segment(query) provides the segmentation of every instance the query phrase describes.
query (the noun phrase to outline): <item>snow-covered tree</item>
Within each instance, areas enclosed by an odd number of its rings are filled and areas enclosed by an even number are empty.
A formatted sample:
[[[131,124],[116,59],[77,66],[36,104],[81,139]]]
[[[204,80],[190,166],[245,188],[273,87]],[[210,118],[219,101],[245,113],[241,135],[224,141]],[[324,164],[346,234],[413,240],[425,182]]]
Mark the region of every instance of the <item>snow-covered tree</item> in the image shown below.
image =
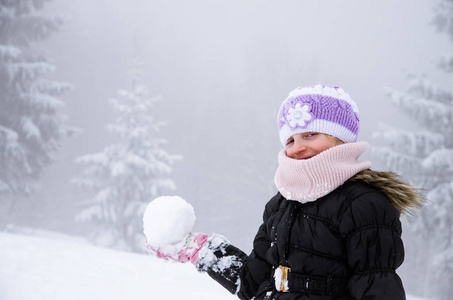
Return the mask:
[[[0,206],[4,209],[6,200],[12,203],[12,195],[18,194],[29,193],[41,172],[53,159],[55,153],[58,149],[63,138],[72,131],[66,124],[66,120],[61,111],[63,103],[58,97],[70,88],[68,84],[54,81],[47,78],[48,74],[54,70],[54,66],[49,63],[45,53],[39,50],[37,44],[50,36],[62,25],[60,20],[39,15],[39,10],[43,7],[45,0],[0,0],[0,171],[0,200],[4,204]]]
[[[89,188],[95,193],[92,198],[84,202],[85,209],[78,214],[77,221],[91,222],[94,226],[90,238],[93,243],[122,250],[139,251],[143,249],[143,234],[142,215],[148,202],[167,191],[175,188],[174,182],[169,178],[174,162],[180,159],[180,155],[171,155],[163,149],[166,140],[158,137],[159,130],[164,123],[156,120],[153,116],[157,115],[154,105],[162,99],[158,97],[150,97],[148,89],[139,83],[141,71],[141,63],[135,61],[130,70],[132,86],[130,90],[119,90],[117,98],[110,101],[116,116],[114,123],[108,125],[108,131],[119,138],[119,142],[106,147],[102,152],[82,156],[78,158],[77,162],[86,166],[83,176],[75,180],[79,186]]]
[[[392,102],[420,126],[415,131],[384,128],[380,131],[375,133],[376,138],[389,146],[374,149],[373,153],[381,158],[387,167],[397,171],[414,184],[424,189],[428,203],[423,219],[411,226],[423,234],[418,235],[424,241],[419,245],[423,248],[416,251],[425,251],[429,249],[420,259],[425,262],[430,270],[424,270],[424,274],[432,274],[432,278],[423,278],[424,282],[429,282],[427,291],[431,296],[435,294],[442,299],[450,299],[453,292],[453,285],[447,283],[453,281],[453,93],[450,86],[444,88],[432,82],[422,75],[409,75],[409,85],[404,92],[388,89],[388,95]],[[435,9],[436,14],[433,23],[439,32],[445,33],[453,43],[453,0],[442,0]],[[451,79],[453,71],[453,50],[441,58],[438,67]]]

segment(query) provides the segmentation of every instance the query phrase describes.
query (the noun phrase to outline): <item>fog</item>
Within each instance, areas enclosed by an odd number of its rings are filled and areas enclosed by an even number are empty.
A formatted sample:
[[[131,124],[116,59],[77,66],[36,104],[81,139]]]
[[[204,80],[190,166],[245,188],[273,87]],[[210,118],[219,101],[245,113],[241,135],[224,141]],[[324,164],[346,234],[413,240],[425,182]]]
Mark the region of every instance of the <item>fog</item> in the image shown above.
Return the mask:
[[[358,104],[361,117],[360,140],[372,142],[372,134],[380,123],[409,128],[416,126],[391,104],[385,93],[385,87],[404,90],[409,72],[426,73],[434,80],[442,80],[435,68],[434,59],[449,47],[445,38],[435,32],[431,25],[433,1],[390,0],[374,1],[267,1],[199,1],[77,0],[54,0],[45,7],[44,13],[64,19],[64,25],[56,35],[40,44],[58,70],[52,76],[57,80],[71,83],[75,88],[63,96],[69,124],[82,130],[79,134],[65,141],[53,164],[44,173],[37,191],[27,202],[32,213],[22,214],[16,223],[74,234],[84,234],[88,227],[73,220],[80,202],[91,194],[70,183],[80,172],[80,166],[76,165],[75,158],[84,154],[98,152],[116,139],[106,131],[106,124],[113,121],[113,112],[107,100],[116,96],[118,89],[129,87],[127,73],[129,61],[139,57],[145,64],[142,83],[155,95],[161,95],[164,101],[156,107],[156,117],[168,123],[160,135],[168,141],[165,148],[169,153],[182,155],[184,159],[174,165],[173,179],[178,188],[168,193],[182,196],[194,206],[197,216],[196,230],[208,233],[219,232],[246,251],[250,251],[252,239],[260,223],[264,205],[276,191],[273,182],[277,154],[281,146],[278,141],[276,117],[280,104],[291,90],[298,86],[319,83],[342,86]]]

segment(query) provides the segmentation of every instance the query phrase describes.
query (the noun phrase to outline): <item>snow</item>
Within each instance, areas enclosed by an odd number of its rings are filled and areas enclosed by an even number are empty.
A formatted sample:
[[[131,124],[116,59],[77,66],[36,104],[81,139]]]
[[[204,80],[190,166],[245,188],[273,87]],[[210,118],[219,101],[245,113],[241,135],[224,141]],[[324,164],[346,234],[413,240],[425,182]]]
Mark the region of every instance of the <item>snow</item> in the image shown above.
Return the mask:
[[[188,263],[184,264],[160,260],[152,256],[118,251],[92,246],[81,239],[65,235],[39,232],[32,235],[13,234],[4,232],[0,232],[0,289],[0,300],[74,300],[97,299],[122,300],[127,299],[142,300],[159,299],[212,300],[229,300],[238,299],[223,288],[206,274],[197,272],[192,264]],[[408,296],[406,300],[427,300],[429,299]]]
[[[31,118],[27,117],[23,117],[22,116],[21,121],[22,128],[26,138],[33,138],[40,139],[41,135],[40,130],[35,124]]]
[[[71,237],[62,235],[50,236],[30,236],[0,232],[0,300],[59,300],[63,299],[68,300],[103,299],[115,300],[132,299],[136,300],[163,299],[180,299],[191,300],[216,299],[220,300],[237,299],[206,274],[197,272],[194,266],[190,263],[184,264],[164,261],[148,255],[116,251],[91,245],[81,240]]]
[[[189,203],[179,196],[163,196],[155,199],[148,204],[144,213],[143,218],[144,233],[148,244],[159,247],[168,245],[169,244],[176,244],[184,240],[192,230],[196,219],[193,207]]]
[[[233,278],[237,275],[233,275],[243,266],[243,262],[238,256],[232,255],[227,255],[226,247],[231,244],[224,236],[214,233],[207,241],[205,245],[200,249],[199,254],[197,266],[198,269],[206,271],[210,269],[216,273],[224,273],[227,269],[230,274],[231,278]],[[223,253],[219,258],[218,253]],[[235,285],[238,287],[240,285]]]

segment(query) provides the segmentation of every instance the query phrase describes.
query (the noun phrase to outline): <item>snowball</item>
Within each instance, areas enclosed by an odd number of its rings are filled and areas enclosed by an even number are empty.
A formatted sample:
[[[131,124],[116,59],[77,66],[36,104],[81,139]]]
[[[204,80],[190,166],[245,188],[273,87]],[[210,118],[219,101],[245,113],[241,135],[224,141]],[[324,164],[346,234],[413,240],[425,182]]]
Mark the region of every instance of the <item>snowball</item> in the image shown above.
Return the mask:
[[[143,216],[144,233],[147,239],[147,244],[157,247],[176,244],[182,242],[192,230],[196,219],[193,208],[190,204],[180,197],[176,196],[163,196],[155,199],[148,204]]]

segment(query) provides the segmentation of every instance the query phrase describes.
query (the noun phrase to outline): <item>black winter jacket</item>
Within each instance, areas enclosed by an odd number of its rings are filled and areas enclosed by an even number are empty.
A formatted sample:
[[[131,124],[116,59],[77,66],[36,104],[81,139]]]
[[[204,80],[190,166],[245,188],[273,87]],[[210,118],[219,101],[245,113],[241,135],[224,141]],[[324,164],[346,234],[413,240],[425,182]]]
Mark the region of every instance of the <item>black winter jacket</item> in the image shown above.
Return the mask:
[[[281,300],[300,299],[322,300],[327,299],[371,299],[394,300],[405,299],[405,292],[401,280],[395,271],[404,260],[404,251],[401,235],[400,213],[390,202],[385,193],[364,183],[348,181],[327,195],[315,201],[303,204],[299,202],[287,200],[279,193],[266,204],[263,221],[254,240],[252,253],[248,256],[240,250],[227,242],[223,237],[213,236],[202,249],[197,267],[201,271],[207,271],[209,275],[241,299],[277,299]],[[291,268],[288,283],[290,292],[278,292],[275,287],[274,272],[279,265]]]

